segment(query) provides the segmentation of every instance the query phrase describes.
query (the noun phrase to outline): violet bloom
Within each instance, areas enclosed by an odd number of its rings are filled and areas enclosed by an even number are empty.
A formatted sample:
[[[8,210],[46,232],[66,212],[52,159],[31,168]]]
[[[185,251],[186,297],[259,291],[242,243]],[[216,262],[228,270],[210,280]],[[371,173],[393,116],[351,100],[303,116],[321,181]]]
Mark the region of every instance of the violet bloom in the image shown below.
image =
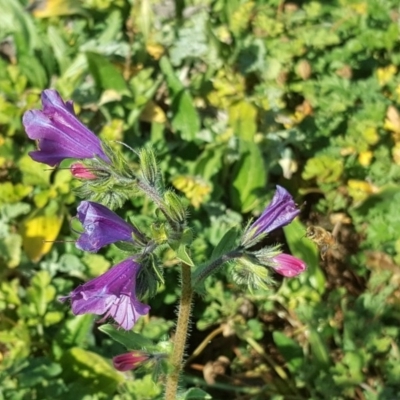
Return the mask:
[[[64,102],[57,91],[48,89],[43,91],[41,97],[43,106],[43,110],[32,110],[26,111],[23,117],[23,124],[29,138],[37,140],[39,150],[29,153],[33,160],[52,166],[58,165],[63,160],[67,158],[85,159],[97,157],[109,163],[110,161],[104,152],[102,148],[100,139],[96,136],[78,120],[74,112],[72,101]]]
[[[303,261],[291,255],[286,254],[282,253],[271,259],[272,263],[271,267],[278,273],[286,277],[294,277],[305,271],[307,265]]]
[[[278,228],[289,224],[300,212],[295,203],[292,197],[287,190],[282,187],[277,185],[277,189],[273,198],[269,205],[265,209],[261,215],[253,224],[248,227],[243,235],[242,241],[242,245],[246,247],[250,247],[258,242],[258,238],[262,235],[266,234]]]
[[[138,368],[151,358],[151,355],[145,352],[136,350],[128,353],[121,354],[113,357],[113,362],[114,368],[118,370],[123,372],[134,369]]]
[[[104,315],[100,322],[111,316],[124,330],[130,330],[137,321],[140,316],[145,315],[149,312],[151,306],[141,303],[135,296],[136,277],[141,265],[131,259],[126,259],[115,266],[102,275],[78,287],[67,296],[60,297],[59,300],[63,302],[71,298],[72,312],[76,315],[91,313],[98,315]]]
[[[84,228],[84,233],[82,233],[76,243],[76,247],[85,251],[96,252],[103,246],[119,241],[124,241],[133,243],[133,238],[143,242],[145,239],[140,232],[108,208],[98,203],[87,201],[82,201],[77,209],[78,213],[77,216]]]

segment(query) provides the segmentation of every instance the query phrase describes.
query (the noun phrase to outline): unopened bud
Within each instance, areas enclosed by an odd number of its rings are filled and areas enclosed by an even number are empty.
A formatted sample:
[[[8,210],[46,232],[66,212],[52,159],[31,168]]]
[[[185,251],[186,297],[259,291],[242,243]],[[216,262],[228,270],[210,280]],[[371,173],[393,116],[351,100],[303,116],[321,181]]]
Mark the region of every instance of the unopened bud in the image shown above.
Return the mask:
[[[173,192],[171,191],[167,191],[164,195],[164,197],[165,203],[168,208],[169,213],[169,217],[176,222],[180,224],[184,224],[186,217],[186,210],[182,203],[182,201],[180,197]]]
[[[76,178],[86,180],[93,180],[97,178],[95,174],[93,172],[89,171],[87,167],[84,164],[80,163],[73,163],[70,168],[72,175]]]
[[[140,165],[143,178],[152,186],[155,186],[158,178],[159,172],[156,160],[155,155],[152,149],[148,148],[145,148],[140,151],[139,157],[140,159]]]
[[[151,358],[151,355],[145,352],[141,351],[132,351],[128,353],[121,354],[113,358],[113,364],[115,369],[122,372],[130,370],[135,369],[141,366]]]

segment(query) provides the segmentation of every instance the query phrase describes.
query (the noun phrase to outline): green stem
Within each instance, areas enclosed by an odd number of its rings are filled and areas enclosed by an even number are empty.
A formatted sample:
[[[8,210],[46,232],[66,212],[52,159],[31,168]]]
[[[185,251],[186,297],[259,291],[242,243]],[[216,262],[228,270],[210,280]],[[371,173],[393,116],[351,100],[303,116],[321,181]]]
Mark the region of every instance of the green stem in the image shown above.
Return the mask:
[[[216,272],[224,263],[233,259],[238,258],[243,255],[243,251],[239,248],[237,248],[227,253],[216,259],[207,265],[203,268],[199,268],[193,273],[192,282],[192,286],[195,287],[201,282],[205,280],[209,276]]]
[[[165,400],[177,400],[177,395],[178,385],[180,374],[182,367],[183,356],[186,342],[190,318],[192,297],[191,274],[191,269],[189,265],[182,263],[181,266],[181,284],[182,290],[180,302],[173,349],[170,360],[172,370],[169,374],[166,383]]]
[[[149,185],[146,181],[137,178],[137,187],[148,196],[148,198],[154,202],[164,215],[170,225],[176,234],[181,233],[181,227],[171,218],[163,200],[158,191],[153,187]]]

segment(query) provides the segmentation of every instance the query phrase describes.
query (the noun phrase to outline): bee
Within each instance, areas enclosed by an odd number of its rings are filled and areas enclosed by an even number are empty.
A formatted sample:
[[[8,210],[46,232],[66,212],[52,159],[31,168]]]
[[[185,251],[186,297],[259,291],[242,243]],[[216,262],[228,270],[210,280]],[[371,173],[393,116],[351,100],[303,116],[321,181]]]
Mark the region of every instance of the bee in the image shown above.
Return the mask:
[[[319,226],[312,225],[307,228],[305,236],[314,242],[318,247],[320,251],[321,257],[324,260],[326,253],[329,249],[337,249],[337,243],[334,234],[330,232]]]

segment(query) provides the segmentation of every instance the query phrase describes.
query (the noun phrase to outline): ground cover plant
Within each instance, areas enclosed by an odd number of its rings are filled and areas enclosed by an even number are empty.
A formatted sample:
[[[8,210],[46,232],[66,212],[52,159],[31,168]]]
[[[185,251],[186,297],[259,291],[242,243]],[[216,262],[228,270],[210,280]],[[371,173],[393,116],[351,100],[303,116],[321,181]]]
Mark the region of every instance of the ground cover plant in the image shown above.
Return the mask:
[[[6,399],[163,399],[165,377],[175,370],[169,364],[181,285],[180,266],[190,264],[195,290],[179,396],[188,399],[394,399],[400,397],[399,343],[400,217],[400,121],[399,32],[400,12],[397,1],[280,1],[198,0],[188,1],[70,0],[0,1],[0,397]],[[69,100],[73,100],[77,119],[88,130],[72,148],[77,152],[61,155],[36,135],[39,113],[61,104],[70,114]],[[250,259],[225,264],[209,277],[206,267],[240,242],[259,258],[262,250],[282,243],[282,251],[307,264],[290,264],[288,271],[269,261],[269,270]],[[287,194],[295,200],[297,218],[270,228],[259,243],[250,243],[270,203]],[[98,299],[91,290],[106,287],[111,281],[137,288],[133,298],[124,291],[134,311],[131,319],[102,303],[85,303],[81,299]],[[139,186],[134,189],[128,170],[150,183],[155,178],[170,209],[166,211]],[[132,252],[132,240],[154,267],[151,277],[138,274],[140,260],[127,258]],[[108,222],[95,241],[88,228],[98,217]],[[334,232],[336,239],[307,236],[311,226]],[[177,218],[190,219],[190,230],[173,229]],[[159,245],[153,259],[149,250],[149,237]],[[108,164],[119,170],[126,182],[111,174]],[[128,282],[115,280],[112,265]],[[109,235],[115,225],[118,229],[117,244]],[[60,115],[58,110],[50,119],[56,122]],[[63,117],[69,127],[76,122]],[[118,211],[119,220],[108,208]]]

